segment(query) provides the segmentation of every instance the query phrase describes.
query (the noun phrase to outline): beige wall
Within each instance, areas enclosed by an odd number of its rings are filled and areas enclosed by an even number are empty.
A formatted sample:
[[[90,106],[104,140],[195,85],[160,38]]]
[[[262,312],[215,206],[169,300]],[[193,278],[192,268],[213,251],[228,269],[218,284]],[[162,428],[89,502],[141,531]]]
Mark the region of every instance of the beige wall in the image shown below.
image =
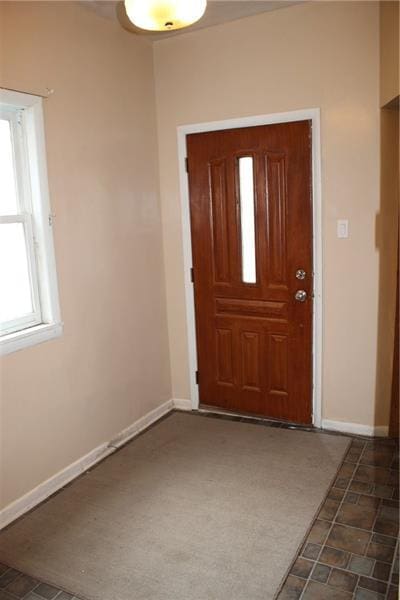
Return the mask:
[[[152,56],[152,48],[147,41],[127,33],[118,24],[95,15],[76,3],[50,2],[38,3],[0,2],[2,24],[1,85],[19,89],[44,91],[47,86],[54,89],[54,95],[44,102],[49,175],[52,209],[56,215],[54,230],[64,336],[59,339],[3,357],[1,369],[1,506],[6,505],[114,435],[146,413],[171,397],[162,257]]]
[[[321,107],[324,285],[323,418],[372,425],[387,424],[387,407],[376,416],[375,412],[379,253],[375,243],[375,223],[379,205],[379,11],[376,2],[324,2],[299,5],[155,43],[155,61],[161,188],[172,382],[174,397],[189,398],[189,383],[182,254],[182,242],[176,140],[177,125],[314,107]],[[335,223],[337,218],[348,218],[350,222],[350,239],[337,240]]]

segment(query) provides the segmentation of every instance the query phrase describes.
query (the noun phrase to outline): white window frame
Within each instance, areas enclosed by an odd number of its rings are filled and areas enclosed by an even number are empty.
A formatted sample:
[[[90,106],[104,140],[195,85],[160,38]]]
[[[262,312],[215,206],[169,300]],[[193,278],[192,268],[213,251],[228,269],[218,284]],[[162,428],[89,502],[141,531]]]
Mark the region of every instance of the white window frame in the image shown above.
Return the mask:
[[[0,217],[0,223],[20,222],[24,224],[28,259],[31,277],[33,313],[26,317],[7,323],[7,328],[0,333],[0,356],[61,336],[63,329],[60,312],[56,268],[52,230],[53,220],[50,207],[47,172],[42,98],[34,95],[0,89],[0,111],[10,122],[12,130],[19,205],[19,214]]]

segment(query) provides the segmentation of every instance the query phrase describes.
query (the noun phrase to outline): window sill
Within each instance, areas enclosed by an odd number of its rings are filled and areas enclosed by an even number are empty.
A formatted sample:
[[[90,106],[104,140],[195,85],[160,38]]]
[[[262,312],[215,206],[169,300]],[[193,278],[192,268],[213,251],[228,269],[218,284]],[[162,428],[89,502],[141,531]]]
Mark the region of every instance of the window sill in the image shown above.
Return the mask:
[[[63,331],[63,323],[51,323],[49,324],[42,324],[0,337],[0,355],[5,355],[61,336]]]

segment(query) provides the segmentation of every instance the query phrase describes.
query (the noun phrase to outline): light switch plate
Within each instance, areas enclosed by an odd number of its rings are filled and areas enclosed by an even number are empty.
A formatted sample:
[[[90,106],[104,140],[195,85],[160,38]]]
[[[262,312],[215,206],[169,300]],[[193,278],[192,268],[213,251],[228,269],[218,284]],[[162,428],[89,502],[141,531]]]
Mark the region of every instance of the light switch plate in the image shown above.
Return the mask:
[[[349,233],[348,220],[337,220],[337,237],[341,239],[345,239],[349,237]]]

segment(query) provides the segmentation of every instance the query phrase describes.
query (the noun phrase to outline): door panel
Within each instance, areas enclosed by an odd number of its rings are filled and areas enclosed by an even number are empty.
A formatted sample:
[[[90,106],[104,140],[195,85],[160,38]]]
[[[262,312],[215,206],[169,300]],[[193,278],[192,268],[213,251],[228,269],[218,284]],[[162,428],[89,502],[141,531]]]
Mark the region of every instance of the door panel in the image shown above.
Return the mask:
[[[287,206],[285,180],[285,157],[282,155],[270,155],[265,155],[266,188],[268,191],[266,199],[267,205],[267,257],[268,285],[270,289],[274,287],[288,288],[287,274],[286,229],[286,220]]]
[[[211,202],[211,209],[213,218],[212,225],[212,229],[213,251],[212,250],[213,264],[214,282],[223,284],[230,282],[230,265],[229,260],[230,256],[229,239],[229,231],[228,212],[226,202],[226,168],[225,161],[210,162],[209,171]]]
[[[233,410],[303,423],[311,423],[312,283],[311,123],[307,121],[187,135],[193,262],[200,403]],[[305,302],[295,301],[295,293],[302,289],[308,294]],[[296,278],[298,268],[307,272],[303,281]]]

